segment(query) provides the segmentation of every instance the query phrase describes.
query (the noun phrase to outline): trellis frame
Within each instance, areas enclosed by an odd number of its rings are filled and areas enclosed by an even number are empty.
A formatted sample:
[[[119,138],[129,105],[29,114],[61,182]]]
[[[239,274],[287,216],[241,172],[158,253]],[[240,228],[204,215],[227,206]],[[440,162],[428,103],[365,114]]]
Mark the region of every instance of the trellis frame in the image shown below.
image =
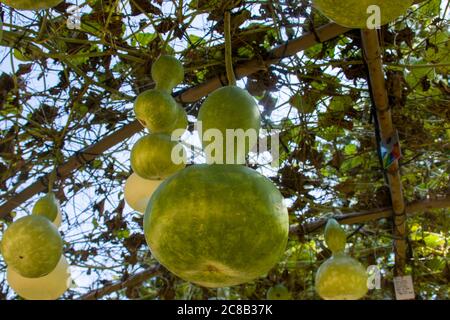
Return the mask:
[[[361,31],[362,43],[362,47],[369,74],[369,79],[371,86],[373,103],[376,109],[376,116],[378,120],[379,132],[381,141],[386,142],[394,136],[396,130],[392,122],[392,116],[387,93],[382,58],[382,52],[379,40],[379,35],[376,29],[366,29]],[[395,273],[403,276],[406,263],[406,241],[407,234],[406,217],[399,163],[396,159],[391,166],[386,170],[389,186],[391,198],[393,214],[393,230],[394,240],[395,266]]]
[[[316,44],[330,40],[350,30],[334,23],[330,23],[276,48],[270,51],[266,60],[261,60],[256,58],[235,67],[235,74],[237,79],[250,75],[262,70],[266,70],[271,64],[275,63],[284,58],[291,56]],[[94,159],[110,148],[128,138],[129,138],[144,128],[135,120],[109,135],[100,140],[88,148],[78,151],[63,164],[57,167],[56,171],[58,179],[62,179],[68,176],[72,172]],[[5,203],[0,206],[0,218],[7,216],[13,210],[32,197],[40,192],[47,190],[51,173],[48,173],[26,188],[6,201]],[[221,86],[227,81],[225,74],[220,74],[204,83],[175,94],[175,99],[181,103],[190,103],[195,102]]]
[[[396,260],[396,274],[403,274],[406,261],[406,220],[407,214],[431,208],[444,208],[450,206],[450,198],[418,202],[405,207],[398,161],[396,161],[387,171],[392,203],[392,208],[385,208],[368,212],[351,214],[346,216],[336,217],[343,224],[363,222],[392,216],[394,225],[394,249]],[[372,91],[373,103],[376,108],[381,138],[384,142],[395,133],[385,85],[385,77],[383,69],[382,55],[377,30],[361,30],[362,48],[369,73],[369,79]],[[351,30],[333,23],[330,23],[274,49],[269,54],[266,60],[253,59],[235,68],[235,76],[239,79],[265,69],[270,65],[286,57],[291,56],[316,44],[330,40]],[[56,172],[59,179],[63,179],[113,146],[130,137],[143,128],[137,121],[133,121],[89,147],[76,153],[63,164],[57,167]],[[5,217],[13,210],[38,193],[47,190],[50,173],[45,175],[0,206],[0,217]],[[81,297],[81,299],[96,299],[121,289],[141,283],[153,276],[159,271],[160,266],[156,265],[123,281],[118,282],[93,291]],[[226,83],[226,76],[222,74],[200,85],[178,93],[174,96],[180,103],[189,103],[194,102]],[[300,226],[296,225],[291,226],[291,235],[308,233],[318,231],[324,224],[326,219],[320,219],[315,222]]]

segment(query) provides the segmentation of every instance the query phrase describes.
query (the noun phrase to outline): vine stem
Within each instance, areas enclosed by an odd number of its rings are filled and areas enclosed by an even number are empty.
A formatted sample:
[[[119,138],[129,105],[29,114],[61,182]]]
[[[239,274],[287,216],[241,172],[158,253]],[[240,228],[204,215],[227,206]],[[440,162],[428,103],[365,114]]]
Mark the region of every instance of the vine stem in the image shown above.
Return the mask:
[[[61,162],[56,153],[57,149],[62,147],[62,143],[67,131],[72,119],[74,110],[74,106],[72,105],[70,109],[68,117],[65,125],[61,133],[57,138],[55,141],[54,158],[54,168],[51,173],[49,177],[48,186],[48,193],[54,192],[53,191],[53,187],[56,180],[58,167],[60,163]],[[84,86],[82,93],[84,94],[87,90],[87,86]]]
[[[48,186],[48,193],[49,193],[53,192],[53,186],[56,179],[57,169],[57,164],[55,161],[55,165],[54,168],[51,173],[49,177]]]
[[[231,37],[230,15],[230,11],[226,11],[224,17],[224,22],[225,44],[225,58],[226,72],[229,86],[230,85],[236,85],[236,80],[233,69],[232,58]]]

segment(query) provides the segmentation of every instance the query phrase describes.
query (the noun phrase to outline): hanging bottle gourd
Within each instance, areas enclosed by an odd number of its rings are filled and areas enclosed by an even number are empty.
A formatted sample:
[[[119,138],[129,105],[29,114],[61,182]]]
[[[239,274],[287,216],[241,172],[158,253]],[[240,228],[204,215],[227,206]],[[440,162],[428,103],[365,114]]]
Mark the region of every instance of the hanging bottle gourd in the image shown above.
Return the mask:
[[[48,193],[37,201],[33,207],[32,214],[18,219],[9,226],[3,234],[0,245],[1,252],[6,263],[10,274],[18,275],[14,278],[33,279],[37,279],[48,275],[57,267],[58,263],[61,259],[63,251],[63,241],[60,234],[54,224],[60,215],[60,208],[59,203],[52,190],[57,171],[55,166],[55,170],[51,173],[48,186]]]
[[[32,211],[32,214],[35,215],[43,216],[50,220],[58,229],[61,223],[61,213],[59,201],[58,201],[53,192],[49,192],[44,196],[39,199],[35,204]]]
[[[31,278],[36,278],[44,276],[51,272],[56,266],[62,254],[63,248],[63,242],[59,233],[55,226],[45,217],[37,215],[30,215],[18,219],[9,226],[4,233],[1,243],[1,251],[4,259],[9,268],[13,268],[18,273],[24,277]]]
[[[55,158],[55,167],[49,177],[48,193],[37,200],[33,207],[31,215],[23,217],[15,221],[9,226],[4,234],[1,244],[2,253],[7,264],[7,272],[6,276],[8,283],[13,290],[24,299],[33,300],[54,300],[60,297],[69,287],[71,283],[69,265],[63,254],[63,241],[57,229],[60,225],[62,219],[59,201],[52,191],[57,174],[57,158]]]
[[[131,165],[133,170],[142,178],[152,180],[163,179],[181,169],[185,166],[184,152],[179,152],[182,159],[176,164],[172,158],[172,153],[173,147],[183,151],[183,147],[177,142],[172,140],[171,136],[174,130],[178,129],[175,138],[178,138],[185,130],[187,126],[187,116],[185,111],[175,100],[170,93],[174,86],[180,83],[183,79],[184,72],[181,64],[177,59],[168,56],[162,55],[153,63],[152,70],[152,74],[156,83],[156,89],[147,90],[139,95],[135,101],[134,108],[136,116],[141,122],[151,133],[138,140],[131,150]]]
[[[153,89],[145,91],[138,96],[134,104],[134,109],[136,117],[141,123],[144,126],[152,133],[171,133],[174,121],[177,117],[177,106],[176,102],[170,94],[164,91]]]
[[[183,82],[184,72],[182,64],[174,57],[165,55],[161,55],[152,65],[151,73],[155,84],[155,88],[145,91],[138,96],[134,104],[134,109],[137,119],[152,133],[165,133],[170,135],[176,129],[186,129],[187,123],[187,116],[185,110],[176,103],[175,99],[171,96],[171,92],[175,86]]]
[[[161,55],[152,65],[151,73],[156,85],[154,89],[147,90],[139,95],[134,104],[135,117],[151,132],[138,140],[133,147],[130,154],[131,166],[134,172],[127,180],[124,187],[125,200],[129,206],[138,212],[143,213],[151,196],[164,179],[185,167],[186,157],[184,147],[173,139],[179,139],[185,131],[188,124],[186,111],[175,100],[171,95],[173,88],[182,82],[184,77],[184,70],[182,65],[176,58],[166,55]]]
[[[315,281],[315,288],[320,297],[326,300],[356,300],[362,298],[368,292],[367,281],[367,275],[366,271],[360,262],[344,253],[346,238],[345,232],[336,220],[329,219],[325,229],[325,243],[332,252],[332,256],[323,263],[319,268],[316,274]]]
[[[185,157],[184,152],[180,152],[181,161],[176,162],[172,158],[173,151],[179,144],[177,141],[172,141],[170,136],[165,134],[158,133],[156,134],[150,134],[143,137],[138,140],[133,147],[131,153],[131,167],[139,176],[145,179],[163,179],[184,168],[186,160]]]
[[[158,90],[164,91],[170,94],[175,86],[183,82],[184,76],[184,69],[182,63],[174,57],[169,55],[161,55],[152,65],[151,73],[152,77],[156,84],[155,89]]]
[[[256,101],[247,91],[236,86],[236,81],[232,65],[231,56],[231,40],[225,43],[225,53],[228,81],[228,85],[220,88],[209,94],[199,109],[198,120],[201,125],[200,139],[205,150],[206,158],[208,164],[245,164],[245,159],[249,151],[256,145],[259,133],[261,118],[259,110]],[[230,31],[225,22],[225,38],[230,38]],[[243,139],[236,139],[235,134],[244,134],[248,136]],[[216,137],[212,137],[206,132],[209,130],[215,130],[220,136],[218,138],[213,131],[209,131]],[[216,141],[220,137],[220,142]]]
[[[171,272],[183,279],[207,287],[226,287],[251,281],[266,274],[280,259],[285,250],[288,237],[289,221],[287,209],[283,202],[283,197],[273,182],[256,171],[244,166],[233,164],[196,164],[179,171],[164,181],[153,194],[148,204],[144,217],[144,230],[146,241],[154,257]],[[259,113],[253,98],[245,91],[232,85],[217,90],[209,96],[201,108],[202,116],[198,119],[206,121],[207,127],[217,127],[221,130],[237,128],[259,128]],[[229,11],[225,15],[225,26],[229,30]],[[229,33],[226,33],[226,43],[230,42]],[[228,54],[227,67],[231,62],[231,58]]]

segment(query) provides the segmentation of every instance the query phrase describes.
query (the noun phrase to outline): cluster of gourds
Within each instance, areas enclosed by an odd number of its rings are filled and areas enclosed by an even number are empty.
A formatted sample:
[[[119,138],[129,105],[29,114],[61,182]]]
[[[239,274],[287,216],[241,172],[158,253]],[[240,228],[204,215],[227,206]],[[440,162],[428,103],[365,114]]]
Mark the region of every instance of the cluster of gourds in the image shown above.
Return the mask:
[[[32,214],[18,219],[11,224],[4,233],[1,243],[1,251],[7,267],[7,280],[12,289],[23,298],[31,300],[51,300],[59,298],[71,285],[71,277],[68,263],[63,254],[63,241],[58,229],[61,223],[61,214],[59,202],[53,193],[49,192],[36,202],[32,210]]]
[[[171,95],[173,88],[183,81],[184,72],[182,64],[172,56],[162,55],[154,63],[151,71],[156,87],[139,94],[133,107],[136,117],[150,132],[136,142],[131,151],[131,166],[134,172],[126,181],[124,193],[127,203],[138,212],[145,213],[144,222],[145,237],[154,256],[171,271],[186,280],[208,287],[221,287],[247,282],[265,274],[279,259],[285,248],[288,235],[288,216],[281,194],[269,180],[255,171],[241,165],[253,145],[246,144],[243,152],[235,147],[231,158],[226,158],[228,143],[224,141],[222,150],[206,153],[208,165],[194,165],[185,169],[185,152],[178,140],[187,127],[187,114]],[[2,254],[8,267],[7,276],[9,284],[18,294],[27,299],[56,299],[66,291],[71,282],[68,264],[63,255],[63,242],[57,228],[61,221],[60,205],[51,191],[35,203],[32,213],[13,222],[4,233],[1,245]],[[344,253],[346,241],[345,233],[335,220],[330,219],[325,230],[325,241],[333,256],[323,263],[317,272],[315,281],[317,293],[324,299],[359,299],[367,293],[367,275],[361,264]],[[214,128],[225,137],[227,129],[260,130],[260,115],[254,99],[245,91],[233,84],[219,89],[210,94],[200,108],[198,119],[202,125],[200,136],[205,152],[212,141],[201,133]],[[367,28],[370,8],[380,10],[380,25],[391,22],[412,5],[413,0],[392,1],[382,0],[313,0],[313,5],[331,20],[349,28]],[[15,9],[28,10],[46,9],[56,6],[62,0],[0,0]],[[290,294],[282,284],[269,289],[268,299],[290,298]],[[178,161],[174,161],[174,149],[178,150]]]
[[[239,164],[245,164],[245,158],[252,146],[248,142],[242,150],[238,150],[236,141],[227,141],[227,130],[254,130],[257,136],[260,126],[260,114],[256,102],[248,92],[234,85],[228,85],[215,90],[205,100],[200,107],[197,126],[203,128],[198,132],[209,164],[195,164],[176,172],[165,180],[154,192],[149,201],[144,216],[144,230],[146,240],[154,257],[171,272],[188,281],[207,287],[224,287],[250,281],[267,273],[279,260],[285,249],[288,235],[288,214],[281,194],[271,181],[254,170]],[[222,155],[209,154],[208,147],[212,142],[204,133],[212,128],[222,139],[223,144],[214,149]],[[229,145],[233,145],[232,156],[226,157]],[[159,117],[159,113],[152,112],[153,117]],[[140,118],[147,125],[148,119]],[[166,70],[164,74],[171,74],[171,70]],[[152,72],[154,80],[159,80]]]
[[[148,202],[153,192],[164,179],[185,167],[186,157],[183,146],[177,140],[185,131],[188,123],[186,111],[175,100],[171,94],[174,87],[182,82],[184,77],[184,70],[182,65],[174,56],[162,55],[153,63],[151,70],[152,77],[155,83],[155,88],[143,92],[135,99],[134,110],[137,119],[150,132],[138,140],[134,145],[131,151],[130,162],[134,173],[127,179],[124,189],[125,201],[137,212],[144,213]],[[172,160],[178,155],[178,163]],[[178,148],[179,153],[175,154],[174,148]]]

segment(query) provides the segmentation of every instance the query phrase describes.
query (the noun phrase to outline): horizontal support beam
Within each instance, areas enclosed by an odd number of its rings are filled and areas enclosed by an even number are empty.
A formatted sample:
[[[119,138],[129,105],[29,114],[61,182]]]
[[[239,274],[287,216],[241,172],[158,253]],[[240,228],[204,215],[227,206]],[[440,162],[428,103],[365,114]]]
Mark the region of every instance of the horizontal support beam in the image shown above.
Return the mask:
[[[364,211],[334,216],[333,218],[337,220],[341,224],[351,225],[365,223],[365,222],[377,220],[385,218],[392,218],[393,209],[389,206],[384,208]],[[411,216],[425,211],[431,209],[435,209],[450,208],[450,196],[446,196],[446,197],[430,200],[415,201],[406,206],[406,214]],[[316,221],[308,223],[302,225],[296,224],[291,225],[290,230],[290,235],[302,235],[309,234],[320,231],[326,224],[329,218],[321,218]]]
[[[155,275],[161,269],[160,265],[155,265],[147,269],[134,275],[123,281],[119,281],[114,283],[92,291],[84,295],[79,299],[83,300],[96,300],[104,296],[120,290],[126,288],[135,286],[140,284]]]

